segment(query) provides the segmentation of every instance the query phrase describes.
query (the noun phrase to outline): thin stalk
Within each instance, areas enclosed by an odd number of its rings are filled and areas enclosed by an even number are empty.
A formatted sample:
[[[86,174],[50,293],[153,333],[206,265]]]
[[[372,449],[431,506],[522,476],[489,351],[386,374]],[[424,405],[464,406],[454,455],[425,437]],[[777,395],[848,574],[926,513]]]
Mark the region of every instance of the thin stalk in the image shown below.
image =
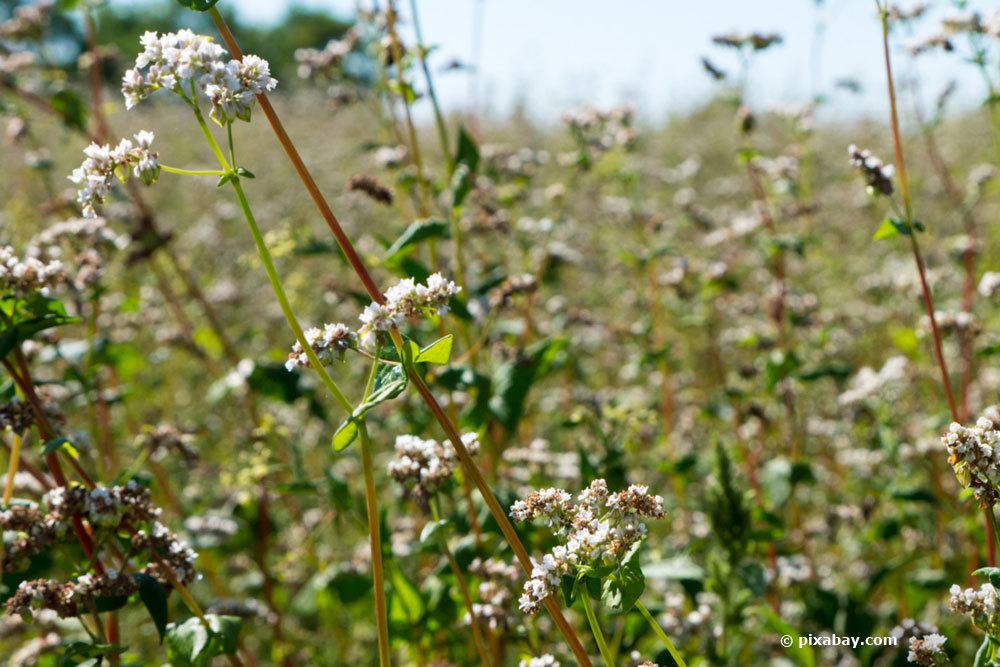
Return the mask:
[[[10,458],[2,500],[2,504],[5,508],[9,504],[14,488],[14,482],[20,460],[20,455],[22,440],[21,436],[16,432],[12,434],[12,444],[10,450]]]
[[[154,553],[154,559],[160,566],[160,570],[166,577],[171,585],[177,592],[186,606],[199,620],[205,628],[211,630],[211,627],[203,611],[188,589],[176,576],[171,567],[159,556]],[[236,654],[227,654],[226,657],[232,665],[239,667],[244,666],[242,661]]]
[[[373,591],[376,614],[376,620],[379,648],[379,661],[381,667],[391,667],[391,655],[389,641],[380,527],[380,519],[377,501],[377,489],[375,485],[372,451],[369,435],[365,421],[361,420],[359,424],[359,434],[365,486],[365,495],[373,579]],[[372,390],[379,362],[377,357],[372,365],[363,400],[367,400]]]
[[[225,172],[220,170],[193,170],[171,167],[166,165],[160,164],[160,169],[165,172],[179,175],[194,176],[221,176],[225,174]]]
[[[612,655],[605,639],[597,617],[594,611],[587,591],[581,591],[580,597],[593,635],[603,661],[606,667],[614,667],[615,663],[614,656]]]
[[[654,632],[658,637],[673,659],[677,663],[678,667],[687,667],[683,658],[670,639],[649,611],[641,601],[636,601],[636,607],[647,621]]]
[[[338,243],[347,260],[373,301],[384,305],[385,298],[347,236],[302,159],[266,95],[260,94],[257,99],[279,142]],[[533,566],[530,557],[502,508],[463,443],[457,429],[417,372],[412,367],[407,370],[423,399],[455,448],[463,469],[473,480],[515,554],[523,570],[529,575]],[[575,632],[563,615],[553,596],[549,596],[543,602],[576,658],[578,663],[584,667],[591,667],[592,663]],[[234,58],[242,59],[242,52],[231,31],[216,7],[209,9],[209,14]],[[396,346],[402,347],[402,339],[397,331],[391,331]]]
[[[426,217],[430,214],[428,183],[426,177],[419,142],[417,138],[408,96],[403,88],[405,84],[401,45],[395,27],[395,21],[396,15],[393,0],[388,0],[388,5],[385,12],[386,20],[386,27],[389,39],[389,49],[396,67],[399,92],[402,101],[408,136],[411,160],[416,170],[419,190],[419,200],[421,216]]]
[[[270,252],[262,235],[239,179],[228,162],[207,124],[199,108],[195,103],[192,107],[200,127],[220,165],[226,173],[232,173],[233,177],[230,181],[270,283],[286,321],[307,357],[312,368],[327,389],[346,413],[350,414],[354,407],[326,371],[312,347],[306,339],[302,328],[293,310],[276,269]]]
[[[890,121],[900,193],[904,208],[905,222],[910,232],[909,236],[912,250],[918,270],[924,303],[931,326],[935,352],[949,409],[953,420],[958,421],[959,413],[950,382],[946,362],[943,355],[941,339],[936,320],[932,297],[927,283],[924,263],[913,224],[913,209],[900,133],[895,90],[889,46],[888,4],[884,6],[877,0],[876,4],[880,12],[883,42],[883,50],[890,110]]]
[[[417,8],[417,0],[410,0],[411,18],[416,36],[419,60],[425,78],[432,107],[441,150],[447,167],[447,174],[450,183],[455,171],[455,164],[448,137],[446,124],[438,100],[432,77],[427,60],[427,55]],[[466,286],[463,252],[463,240],[459,215],[455,207],[451,207],[449,217],[451,222],[454,268],[458,285]],[[462,329],[467,347],[470,341],[468,327],[463,324]]]
[[[473,604],[468,589],[468,584],[445,538],[441,538],[441,545],[463,599],[464,604],[469,615],[473,639],[483,667],[490,667],[490,663],[479,625],[473,610]],[[440,514],[436,508],[436,504],[432,501],[429,505],[434,522],[440,521]]]
[[[934,350],[941,377],[942,385],[952,420],[956,422],[960,421],[960,414],[951,385],[946,362],[943,353],[942,339],[936,320],[932,296],[927,282],[925,268],[914,224],[912,202],[908,181],[900,131],[889,44],[888,0],[883,4],[879,0],[875,0],[880,14],[882,33],[882,44],[890,111],[890,120],[900,192],[905,212],[905,223],[910,233],[908,234],[920,281],[923,300],[931,328]],[[988,551],[988,563],[991,567],[996,565],[995,528],[995,518],[992,511],[986,510],[985,527]]]
[[[428,94],[433,108],[435,123],[442,151],[447,165],[449,178],[454,170],[454,164],[449,142],[446,126],[435,89],[427,60],[427,54],[417,9],[417,0],[410,0],[411,16],[417,42],[417,52],[428,90]]]

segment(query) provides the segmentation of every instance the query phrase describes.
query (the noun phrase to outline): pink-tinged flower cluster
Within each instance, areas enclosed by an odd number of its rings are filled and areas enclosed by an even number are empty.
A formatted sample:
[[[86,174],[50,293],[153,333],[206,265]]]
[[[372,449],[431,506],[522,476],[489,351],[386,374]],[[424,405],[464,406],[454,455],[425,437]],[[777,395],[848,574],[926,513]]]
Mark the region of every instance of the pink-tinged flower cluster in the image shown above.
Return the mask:
[[[157,153],[151,151],[151,144],[154,138],[153,132],[141,131],[134,135],[134,140],[122,139],[114,149],[109,144],[99,145],[92,142],[84,151],[85,159],[80,167],[76,168],[68,178],[72,182],[78,186],[77,202],[81,205],[84,218],[97,218],[96,206],[106,200],[116,178],[123,182],[127,180],[130,173],[148,185],[155,182],[160,172]]]
[[[404,279],[386,291],[384,304],[372,303],[367,306],[359,317],[362,323],[359,335],[362,346],[370,349],[376,345],[378,334],[401,325],[409,318],[429,314],[443,315],[447,313],[449,300],[462,290],[454,282],[445,278],[439,273],[434,273],[428,277],[425,283],[418,283],[413,278]]]
[[[535,492],[511,506],[511,516],[518,522],[543,519],[556,535],[564,539],[536,564],[519,600],[521,610],[527,613],[536,613],[544,599],[553,594],[560,584],[563,576],[570,575],[583,566],[612,565],[620,562],[625,556],[648,533],[643,518],[662,518],[664,514],[662,497],[649,495],[647,486],[633,485],[623,492],[609,493],[606,482],[598,478],[574,498],[561,489],[550,488]]]
[[[998,485],[1000,485],[1000,434],[993,421],[982,416],[973,427],[965,427],[957,423],[952,423],[948,432],[941,438],[949,453],[949,462],[953,468],[957,479],[964,487],[972,489],[975,496],[983,507],[992,507],[998,499]]]
[[[170,90],[190,100],[200,96],[208,98],[212,105],[211,117],[221,124],[229,123],[238,118],[249,121],[255,96],[274,89],[278,81],[271,76],[268,62],[254,55],[247,55],[241,60],[230,59],[226,50],[209,38],[186,29],[162,35],[147,31],[139,40],[144,49],[137,57],[134,68],[125,73],[122,83],[122,90],[128,110],[159,89]]]
[[[349,349],[356,346],[357,340],[357,334],[342,323],[326,323],[322,330],[314,327],[303,332],[306,342],[310,345],[319,361],[324,365],[332,364],[336,360],[342,360],[345,352]],[[290,371],[297,367],[311,367],[308,356],[300,343],[296,341],[285,363],[286,369]]]
[[[403,486],[410,495],[420,502],[424,501],[450,480],[459,462],[454,448],[449,441],[439,442],[432,439],[423,439],[413,435],[401,435],[396,437],[395,446],[396,456],[387,466],[388,474]],[[467,433],[462,436],[462,443],[471,454],[477,453],[480,447],[477,433]]]

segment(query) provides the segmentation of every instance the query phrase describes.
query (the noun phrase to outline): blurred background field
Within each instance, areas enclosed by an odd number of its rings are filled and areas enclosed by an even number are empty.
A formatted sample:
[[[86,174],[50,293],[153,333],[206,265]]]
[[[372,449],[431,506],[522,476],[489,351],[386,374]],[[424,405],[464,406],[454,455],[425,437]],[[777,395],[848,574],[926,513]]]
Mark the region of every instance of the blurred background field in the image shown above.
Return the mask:
[[[872,240],[891,210],[869,195],[847,157],[851,143],[893,162],[875,13],[867,5],[854,43],[837,45],[817,86],[798,80],[781,94],[782,43],[749,57],[745,90],[737,56],[707,39],[678,66],[699,79],[688,103],[645,91],[634,114],[607,89],[594,101],[584,85],[564,97],[602,106],[556,108],[538,91],[522,106],[500,73],[491,98],[489,77],[443,67],[469,42],[454,37],[429,59],[448,92],[444,117],[452,149],[461,126],[475,138],[481,160],[475,187],[460,215],[465,281],[459,310],[416,331],[428,343],[444,330],[457,333],[451,366],[428,372],[432,387],[484,446],[477,459],[506,506],[533,488],[560,486],[574,492],[601,476],[615,489],[639,482],[663,497],[668,519],[649,523],[645,600],[692,665],[905,665],[906,647],[786,651],[777,644],[782,620],[800,634],[910,635],[909,618],[940,628],[958,664],[968,664],[981,640],[965,619],[946,610],[947,589],[988,559],[975,500],[956,483],[939,436],[949,425],[909,247],[904,236]],[[164,239],[141,238],[134,205],[122,196],[109,201],[104,215],[130,242],[106,262],[95,335],[82,324],[61,329],[37,351],[38,379],[66,387],[59,404],[84,462],[101,470],[87,394],[71,376],[84,340],[99,348],[92,372],[102,378],[118,465],[108,479],[129,468],[142,425],[174,424],[191,432],[198,462],[164,459],[159,473],[142,470],[171,525],[191,538],[206,577],[191,587],[203,606],[241,610],[244,651],[262,664],[375,665],[370,576],[359,458],[354,450],[331,454],[330,437],[342,417],[309,375],[283,368],[292,342],[235,203],[214,181],[164,174],[143,193]],[[903,47],[909,23],[894,33],[907,157],[922,247],[964,416],[970,420],[999,401],[997,300],[967,286],[999,268],[996,104],[960,53],[936,54],[925,78]],[[384,88],[377,41],[364,42],[330,69],[302,79],[296,49],[322,49],[354,25],[351,14],[310,4],[276,26],[240,21],[240,4],[220,3],[246,49],[269,59],[279,83],[274,104],[339,219],[382,286],[435,269],[455,276],[453,235],[388,257],[387,248],[420,217],[413,165],[385,159],[400,144],[401,106]],[[0,242],[20,247],[54,221],[75,213],[68,173],[78,165],[94,121],[79,11],[57,12],[39,52],[52,60],[38,70],[0,71],[0,109],[10,129],[0,155]],[[396,434],[440,435],[417,397],[405,395],[370,418],[388,559],[391,631],[398,665],[476,664],[462,602],[447,563],[418,540],[429,515],[385,474]],[[368,302],[257,109],[252,123],[236,125],[239,162],[256,175],[245,187],[302,323],[347,322]],[[193,25],[214,36],[211,24],[165,0],[137,7],[115,2],[96,11],[103,113],[114,138],[152,129],[161,162],[193,169],[211,169],[211,156],[184,106],[159,97],[126,114],[117,85],[144,32]],[[520,614],[514,582],[497,636],[497,666],[544,652],[572,662],[546,617]],[[474,499],[483,541],[474,540],[460,478],[442,502],[462,568],[478,557],[511,559],[482,504]],[[418,138],[433,190],[430,218],[447,220],[449,184],[423,77],[411,62]],[[624,665],[632,654],[673,664],[635,612],[606,620]],[[122,616],[128,664],[160,664],[156,634],[139,609]],[[159,242],[168,247],[217,313],[240,362],[233,360]],[[393,191],[393,205],[380,204],[348,186],[358,174],[375,177]],[[871,71],[837,73],[837,52],[870,51]],[[364,386],[366,364],[345,362],[331,369],[345,387]],[[12,655],[33,632],[13,622],[0,651]],[[780,326],[774,319],[776,257],[786,275]],[[543,529],[523,529],[534,555],[552,546]],[[249,391],[258,399],[262,420],[251,424],[241,399]],[[699,61],[703,56],[727,75],[717,81]],[[759,12],[755,25],[730,28],[771,28],[769,12]],[[29,96],[62,102],[41,112]],[[205,530],[203,517],[217,517],[226,529]],[[485,45],[504,39],[485,22]],[[798,2],[819,13],[836,4]],[[944,96],[953,74],[959,92]]]

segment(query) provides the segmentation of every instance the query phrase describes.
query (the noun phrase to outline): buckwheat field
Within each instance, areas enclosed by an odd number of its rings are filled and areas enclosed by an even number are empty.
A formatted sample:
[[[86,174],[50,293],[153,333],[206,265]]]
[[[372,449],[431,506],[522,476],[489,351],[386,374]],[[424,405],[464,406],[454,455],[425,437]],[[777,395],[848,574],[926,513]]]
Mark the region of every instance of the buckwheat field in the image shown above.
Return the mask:
[[[872,0],[864,45],[876,86],[843,79],[779,105],[753,93],[755,67],[788,46],[779,32],[738,30],[709,37],[696,54],[713,91],[702,105],[652,121],[626,106],[560,108],[553,122],[446,107],[437,93],[441,78],[472,74],[423,41],[419,0],[362,2],[348,18],[296,7],[271,31],[246,20],[235,0],[126,2],[1,0],[0,10],[0,514],[0,665],[671,666],[1000,666],[1000,539],[995,510],[1000,494],[1000,13],[953,0],[918,5]],[[918,75],[929,57],[960,74],[970,105]],[[878,113],[869,118],[824,113],[833,100],[866,100]]]

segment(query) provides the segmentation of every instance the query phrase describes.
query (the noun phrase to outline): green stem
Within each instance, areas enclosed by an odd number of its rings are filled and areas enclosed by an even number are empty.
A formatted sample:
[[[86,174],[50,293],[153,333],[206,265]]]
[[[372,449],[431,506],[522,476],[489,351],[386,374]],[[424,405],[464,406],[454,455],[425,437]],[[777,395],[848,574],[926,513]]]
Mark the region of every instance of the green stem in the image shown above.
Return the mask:
[[[377,490],[374,479],[374,470],[370,439],[365,420],[362,418],[358,423],[362,457],[370,548],[372,561],[373,591],[379,649],[379,659],[380,667],[391,667],[391,658],[388,629],[380,530]],[[377,352],[372,363],[362,400],[366,402],[373,389],[380,361]]]
[[[445,555],[454,576],[465,606],[469,616],[471,630],[475,646],[480,658],[483,667],[491,667],[482,635],[479,622],[474,613],[472,600],[469,593],[468,584],[448,544],[446,537],[441,537],[440,542]],[[440,515],[434,497],[428,503],[434,522],[440,522]]]
[[[454,171],[454,165],[443,115],[439,104],[426,56],[427,55],[417,10],[417,0],[410,0],[411,18],[416,36],[419,60],[428,88],[428,93],[433,109],[435,121],[441,147],[448,170],[449,179]]]
[[[173,174],[188,176],[223,176],[226,172],[219,170],[191,170],[167,166],[161,163],[159,166],[162,171]]]
[[[377,491],[375,487],[371,446],[370,440],[365,421],[361,420],[359,424],[359,433],[364,476],[366,504],[372,566],[374,597],[379,648],[379,663],[381,667],[391,667],[391,659],[389,641],[383,567],[381,548],[380,521],[377,503]]]
[[[686,667],[686,663],[670,639],[663,630],[659,624],[641,601],[636,601],[636,607],[645,618],[654,632],[659,638],[673,659],[679,667]]]
[[[593,635],[604,663],[606,667],[614,667],[615,661],[607,644],[600,626],[598,619],[590,601],[588,592],[584,589],[579,596],[582,602]]]
[[[231,183],[240,205],[275,295],[288,324],[306,355],[312,368],[329,391],[348,415],[353,411],[353,406],[328,373],[304,335],[302,328],[295,315],[273,263],[271,256],[257,224],[238,178],[233,178]]]
[[[346,396],[329,375],[305,337],[303,330],[293,310],[273,262],[271,254],[264,240],[239,180],[215,139],[197,105],[193,105],[194,113],[204,135],[224,172],[234,175],[230,181],[257,249],[264,268],[283,314],[296,339],[306,355],[311,367],[324,385],[347,414],[351,414],[354,408]]]
[[[1000,526],[998,523],[995,512],[995,507],[991,506],[985,510],[989,520],[993,529],[992,531],[997,547],[1000,548]]]

